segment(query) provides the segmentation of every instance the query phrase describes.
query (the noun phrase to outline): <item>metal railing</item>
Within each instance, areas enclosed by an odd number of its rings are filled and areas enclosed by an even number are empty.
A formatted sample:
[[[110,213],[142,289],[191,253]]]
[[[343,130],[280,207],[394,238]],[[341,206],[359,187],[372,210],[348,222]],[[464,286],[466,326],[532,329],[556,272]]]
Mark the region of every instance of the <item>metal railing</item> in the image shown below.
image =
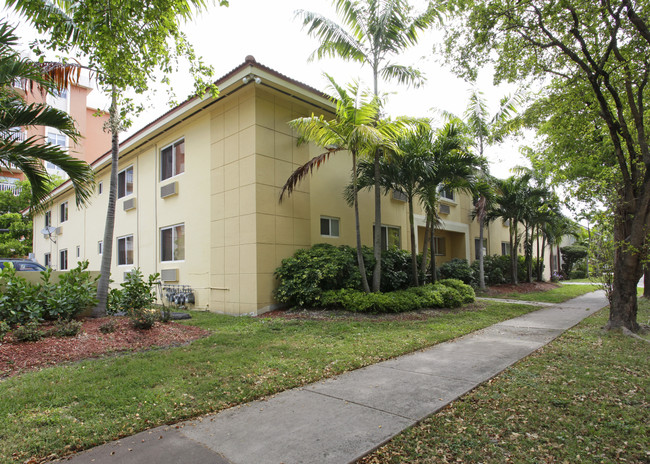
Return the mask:
[[[8,191],[13,193],[14,197],[19,195],[21,191],[21,187],[11,183],[0,182],[0,192]]]

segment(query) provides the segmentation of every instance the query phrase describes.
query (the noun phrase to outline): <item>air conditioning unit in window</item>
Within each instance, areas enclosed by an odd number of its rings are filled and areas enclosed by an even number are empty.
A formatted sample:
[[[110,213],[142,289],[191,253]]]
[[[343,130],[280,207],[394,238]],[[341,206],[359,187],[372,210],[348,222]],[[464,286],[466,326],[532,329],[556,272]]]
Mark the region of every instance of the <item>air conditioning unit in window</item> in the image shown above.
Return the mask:
[[[406,194],[402,192],[394,190],[392,192],[392,197],[393,199],[398,201],[405,202],[408,200]]]
[[[131,198],[129,199],[124,201],[123,203],[123,207],[124,211],[127,211],[135,209],[136,205],[136,200],[135,198]]]
[[[439,212],[442,214],[449,214],[450,212],[450,206],[445,204],[441,204],[440,206],[439,204]]]
[[[162,269],[160,274],[161,274],[160,278],[162,282],[177,282],[178,280],[178,270],[179,269],[176,268],[172,269]]]
[[[160,194],[161,198],[165,198],[173,196],[178,194],[178,182],[173,182],[171,183],[160,187]]]

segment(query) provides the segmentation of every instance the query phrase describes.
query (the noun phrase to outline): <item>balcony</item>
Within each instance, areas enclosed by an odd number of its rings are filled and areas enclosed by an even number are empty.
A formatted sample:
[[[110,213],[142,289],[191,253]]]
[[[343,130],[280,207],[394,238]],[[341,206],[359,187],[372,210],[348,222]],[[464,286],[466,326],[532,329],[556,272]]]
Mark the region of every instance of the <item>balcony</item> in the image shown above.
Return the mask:
[[[21,191],[21,187],[18,186],[12,183],[2,182],[0,182],[0,192],[4,192],[7,191],[12,192],[13,196],[17,196],[19,195]]]

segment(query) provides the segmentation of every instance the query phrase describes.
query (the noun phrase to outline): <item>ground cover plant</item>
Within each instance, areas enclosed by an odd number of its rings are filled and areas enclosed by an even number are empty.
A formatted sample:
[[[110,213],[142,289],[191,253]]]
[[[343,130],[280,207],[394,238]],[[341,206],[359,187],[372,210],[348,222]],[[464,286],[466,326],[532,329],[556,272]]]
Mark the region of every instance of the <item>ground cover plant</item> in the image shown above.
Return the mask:
[[[647,418],[650,390],[650,363],[647,355],[650,336],[646,333],[644,341],[617,333],[608,333],[600,329],[607,323],[607,312],[603,310],[592,316],[550,344],[418,425],[408,430],[359,462],[364,464],[453,462],[476,463],[499,463],[582,462],[587,463],[618,462],[642,463],[650,460],[650,429]],[[650,325],[650,300],[639,299],[639,323]]]
[[[489,294],[490,297],[528,301],[552,303],[560,303],[581,295],[600,289],[601,285],[560,285],[550,290],[546,289],[534,292],[521,292],[517,291],[502,293]]]
[[[192,312],[191,325],[213,331],[212,335],[186,346],[91,360],[26,373],[0,381],[0,463],[23,462],[32,458],[60,456],[156,426],[219,410],[432,345],[534,310],[531,306],[479,301],[462,309],[420,312],[410,319],[407,314],[373,316],[362,314],[326,319],[324,311],[318,311],[320,319],[233,317],[204,312]]]

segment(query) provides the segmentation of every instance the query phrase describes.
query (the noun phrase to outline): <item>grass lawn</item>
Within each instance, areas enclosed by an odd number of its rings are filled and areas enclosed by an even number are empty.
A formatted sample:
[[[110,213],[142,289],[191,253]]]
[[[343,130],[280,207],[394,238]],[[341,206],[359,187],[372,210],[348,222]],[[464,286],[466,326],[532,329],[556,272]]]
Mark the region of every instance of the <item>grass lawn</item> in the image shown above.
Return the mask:
[[[474,310],[452,311],[424,320],[401,321],[307,320],[268,319],[226,316],[196,311],[189,323],[214,331],[213,335],[186,346],[86,361],[27,373],[0,381],[0,462],[23,462],[33,457],[59,456],[154,427],[222,409],[435,344],[537,309],[530,306],[481,301],[473,306]]]
[[[650,463],[650,424],[648,417],[650,390],[650,347],[648,343],[615,333],[605,333],[600,328],[607,322],[608,310],[602,310],[553,342],[443,410],[410,429],[362,460],[363,464],[456,462],[471,463],[623,463]],[[650,324],[650,301],[640,299],[639,324]]]
[[[513,292],[494,296],[495,298],[512,299],[526,301],[531,301],[553,303],[560,303],[584,294],[600,289],[600,285],[560,285],[562,286],[546,291],[523,293]]]

